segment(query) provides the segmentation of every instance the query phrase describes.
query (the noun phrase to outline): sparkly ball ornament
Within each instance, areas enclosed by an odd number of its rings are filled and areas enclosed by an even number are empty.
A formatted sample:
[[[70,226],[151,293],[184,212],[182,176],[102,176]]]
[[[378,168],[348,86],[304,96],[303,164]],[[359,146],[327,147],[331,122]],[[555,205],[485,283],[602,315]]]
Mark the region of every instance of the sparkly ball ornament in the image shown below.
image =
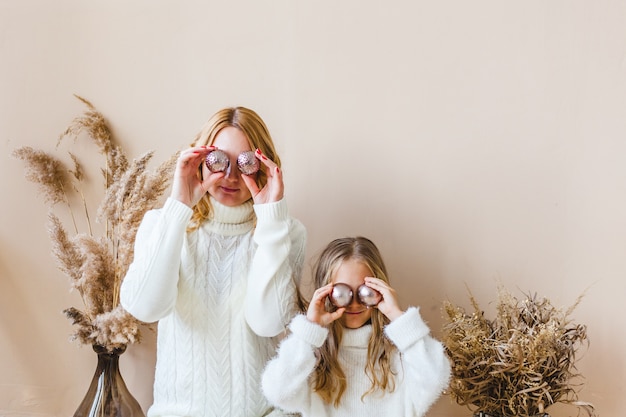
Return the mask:
[[[377,305],[381,301],[382,297],[379,292],[363,284],[357,290],[357,296],[360,303],[368,307],[372,307]]]
[[[220,150],[214,150],[207,155],[206,160],[206,165],[208,169],[212,172],[222,172],[226,170],[229,166],[230,162],[228,155],[224,152]]]
[[[352,302],[353,296],[353,291],[348,285],[339,283],[334,285],[332,291],[329,296],[331,302],[335,307],[339,308],[348,306]]]
[[[251,175],[255,173],[259,170],[259,162],[255,155],[254,151],[245,151],[240,154],[237,159],[237,164],[239,169],[243,174],[247,175]]]

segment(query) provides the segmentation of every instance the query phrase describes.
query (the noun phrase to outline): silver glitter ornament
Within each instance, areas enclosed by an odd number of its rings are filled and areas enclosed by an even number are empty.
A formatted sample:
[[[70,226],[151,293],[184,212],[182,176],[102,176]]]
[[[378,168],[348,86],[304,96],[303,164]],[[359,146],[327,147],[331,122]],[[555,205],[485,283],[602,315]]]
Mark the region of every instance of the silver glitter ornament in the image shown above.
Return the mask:
[[[335,307],[339,308],[348,306],[352,302],[353,296],[353,291],[348,285],[339,283],[334,285],[332,291],[329,296],[330,301]]]
[[[206,165],[208,169],[212,172],[221,172],[226,170],[230,166],[230,161],[228,155],[224,152],[220,150],[214,150],[207,155],[206,160]]]
[[[259,162],[255,155],[254,151],[245,151],[240,154],[237,159],[237,164],[239,169],[242,173],[246,175],[250,175],[256,173],[259,169]]]
[[[372,307],[377,305],[382,299],[382,295],[377,291],[363,284],[357,290],[357,296],[360,303],[368,307]]]

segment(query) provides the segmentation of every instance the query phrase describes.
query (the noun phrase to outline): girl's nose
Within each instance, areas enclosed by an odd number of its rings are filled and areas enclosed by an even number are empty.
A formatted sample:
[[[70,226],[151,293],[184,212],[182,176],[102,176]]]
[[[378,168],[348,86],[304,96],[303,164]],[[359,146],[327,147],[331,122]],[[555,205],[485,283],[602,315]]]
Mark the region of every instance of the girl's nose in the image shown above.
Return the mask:
[[[356,307],[357,309],[360,308],[361,303],[360,302],[356,293],[355,293],[352,298],[348,306],[349,307]]]

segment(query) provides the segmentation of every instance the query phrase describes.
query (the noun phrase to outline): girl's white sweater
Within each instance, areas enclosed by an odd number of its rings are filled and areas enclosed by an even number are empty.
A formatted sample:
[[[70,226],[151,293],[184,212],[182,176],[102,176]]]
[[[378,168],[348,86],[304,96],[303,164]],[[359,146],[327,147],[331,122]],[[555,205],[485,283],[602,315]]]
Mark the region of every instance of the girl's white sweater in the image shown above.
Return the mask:
[[[403,315],[386,326],[384,333],[398,349],[392,360],[392,368],[395,374],[396,388],[392,393],[376,391],[361,398],[371,388],[371,383],[365,372],[367,356],[367,346],[372,329],[370,324],[357,329],[344,329],[338,357],[341,366],[346,375],[347,388],[338,407],[324,402],[320,396],[312,391],[309,381],[316,363],[315,352],[324,342],[328,334],[328,329],[308,321],[305,315],[297,315],[290,324],[291,334],[281,343],[277,356],[268,363],[263,375],[262,385],[265,394],[274,405],[289,411],[302,413],[303,417],[391,416],[396,417],[423,416],[441,394],[449,382],[450,366],[441,343],[429,336],[429,329],[420,316],[418,308],[409,308]]]
[[[157,358],[154,387],[154,402],[148,412],[148,417],[165,416],[223,417],[232,416],[262,417],[273,411],[260,389],[261,371],[275,351],[278,336],[283,332],[296,311],[296,288],[304,259],[306,232],[301,223],[289,217],[285,201],[254,206],[249,202],[237,207],[226,207],[213,200],[214,218],[191,233],[185,232],[193,213],[189,207],[173,199],[168,199],[162,209],[150,211],[145,216],[136,236],[134,260],[121,287],[121,305],[141,321],[150,322],[158,321]]]

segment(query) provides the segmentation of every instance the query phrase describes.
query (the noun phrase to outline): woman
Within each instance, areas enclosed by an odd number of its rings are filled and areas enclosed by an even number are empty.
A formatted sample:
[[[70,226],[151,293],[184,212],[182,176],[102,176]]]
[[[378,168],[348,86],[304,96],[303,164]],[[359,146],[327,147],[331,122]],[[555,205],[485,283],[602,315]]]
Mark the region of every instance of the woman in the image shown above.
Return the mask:
[[[120,299],[123,307],[140,320],[147,322],[158,321],[157,358],[154,389],[154,401],[147,416],[265,416],[273,411],[259,388],[262,368],[275,350],[277,339],[297,310],[297,288],[305,251],[306,232],[302,224],[289,216],[284,195],[283,172],[268,129],[260,117],[250,109],[237,107],[219,110],[200,131],[191,147],[182,152],[176,165],[171,194],[161,209],[147,212],[136,236],[134,260],[123,282]],[[261,169],[249,171],[249,164],[259,164]],[[245,155],[246,165],[241,165],[241,155]]]

